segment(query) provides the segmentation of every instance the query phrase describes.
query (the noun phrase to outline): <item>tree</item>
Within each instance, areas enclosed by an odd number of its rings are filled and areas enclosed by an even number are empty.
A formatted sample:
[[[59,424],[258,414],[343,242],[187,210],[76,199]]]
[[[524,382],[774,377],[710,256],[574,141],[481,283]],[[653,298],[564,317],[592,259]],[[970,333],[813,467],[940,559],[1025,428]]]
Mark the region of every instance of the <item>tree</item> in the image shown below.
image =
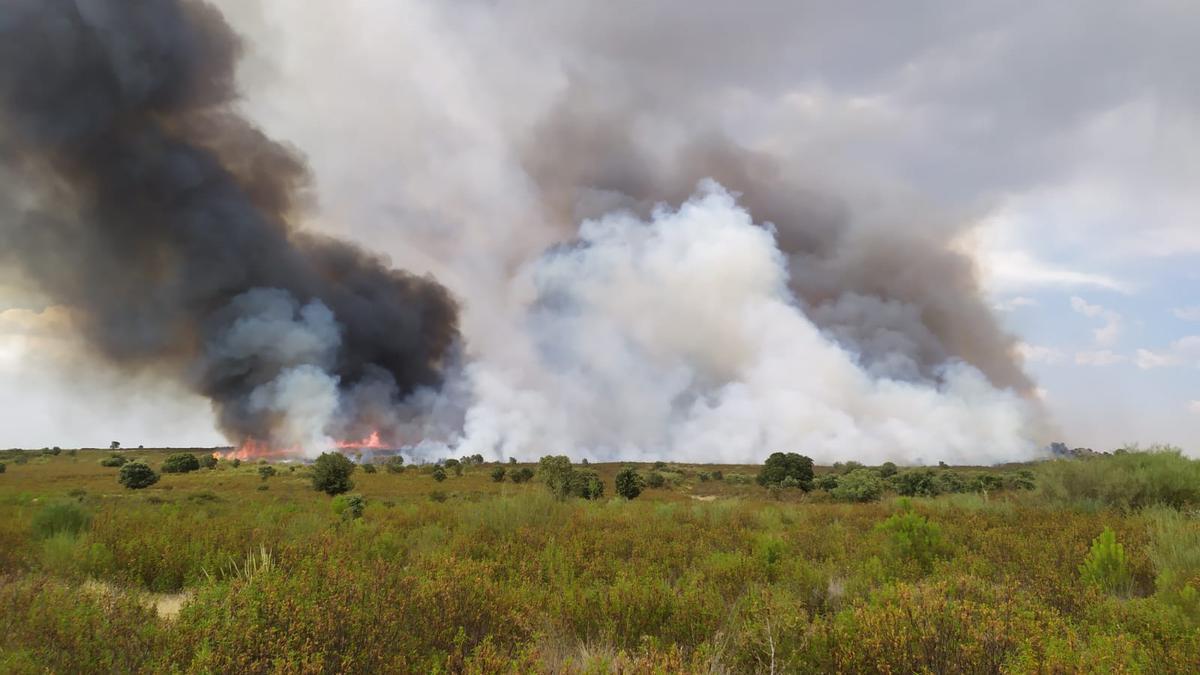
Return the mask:
[[[831,495],[840,501],[861,502],[868,502],[877,500],[883,495],[883,481],[879,477],[876,472],[869,469],[857,469],[839,477],[837,486],[831,491]]]
[[[800,488],[806,491],[811,490],[813,475],[813,462],[811,458],[794,453],[787,453],[775,452],[769,456],[757,478],[757,482],[764,486],[781,484],[785,478],[791,477],[797,481]]]
[[[366,463],[361,465],[364,473],[371,474],[376,474],[377,470],[376,466],[372,463]]]
[[[450,458],[443,461],[445,469],[455,472],[453,473],[457,476],[461,476],[463,473],[463,464],[457,459]]]
[[[0,462],[0,474],[2,474],[6,472],[6,464],[2,462]]]
[[[129,489],[140,489],[148,487],[158,482],[159,476],[146,464],[139,461],[126,463],[122,466],[119,473],[119,483]]]
[[[513,465],[517,464],[517,461],[515,457],[509,457],[508,459],[508,463]]]
[[[520,467],[522,468],[512,470],[509,474],[509,477],[512,482],[518,484],[528,482],[533,478],[534,474],[533,470],[528,467]]]
[[[260,476],[261,480],[265,481],[272,477],[277,473],[275,468],[268,465],[258,466],[258,475]]]
[[[447,476],[445,471],[443,467],[439,466],[435,466],[432,472],[432,476],[437,482],[441,482],[446,480]]]
[[[625,467],[616,475],[615,479],[616,493],[627,499],[633,499],[639,496],[645,483],[642,478],[633,467]]]
[[[572,481],[574,470],[568,457],[562,455],[556,456],[547,455],[540,459],[537,473],[539,478],[558,499],[564,499],[571,494]]]
[[[597,473],[591,470],[578,470],[573,472],[570,478],[570,494],[584,499],[593,500],[602,498],[604,493],[604,484]]]
[[[507,472],[504,467],[496,467],[491,473],[491,477],[494,482],[503,482],[505,478]]]
[[[354,484],[349,478],[355,469],[355,465],[342,454],[335,452],[327,452],[320,455],[314,464],[312,483],[314,489],[322,491],[331,496],[347,492],[352,489]]]
[[[110,444],[110,450],[115,450],[119,449],[121,445],[119,441],[112,441]]]
[[[838,486],[838,476],[833,473],[826,473],[814,479],[814,485],[819,489],[830,492]]]
[[[200,462],[195,456],[189,453],[177,453],[169,456],[164,461],[161,469],[163,473],[186,473],[200,469]]]
[[[889,461],[882,464],[879,469],[879,473],[882,478],[888,478],[897,474],[898,468],[895,463]]]
[[[386,463],[386,467],[389,473],[393,473],[397,474],[402,473],[405,469],[404,460],[402,456],[398,455],[391,456]]]

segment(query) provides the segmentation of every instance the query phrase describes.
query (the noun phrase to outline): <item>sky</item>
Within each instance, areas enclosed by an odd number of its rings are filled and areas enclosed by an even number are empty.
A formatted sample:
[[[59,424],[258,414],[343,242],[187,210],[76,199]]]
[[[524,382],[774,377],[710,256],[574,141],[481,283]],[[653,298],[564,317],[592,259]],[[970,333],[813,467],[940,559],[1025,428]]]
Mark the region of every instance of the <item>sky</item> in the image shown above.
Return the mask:
[[[919,212],[970,224],[954,243],[974,259],[983,289],[1004,327],[1013,333],[1058,437],[1073,446],[1109,449],[1128,443],[1170,443],[1200,457],[1200,196],[1200,5],[1185,0],[943,3],[927,2],[529,2],[349,1],[330,7],[271,0],[217,2],[248,42],[239,75],[246,114],[308,156],[319,197],[312,226],[375,245],[404,265],[455,279],[438,244],[465,221],[519,222],[527,216],[529,188],[511,139],[535,124],[583,71],[599,94],[636,102],[642,132],[667,138],[698,118],[747,147],[769,152],[795,173],[851,198],[857,210],[893,213],[897,204],[919,204]],[[86,355],[57,309],[0,269],[0,446],[187,445],[221,444],[208,403],[170,383],[114,371]],[[507,246],[513,231],[498,226],[454,235],[489,238],[491,248]],[[428,246],[407,246],[417,236]]]

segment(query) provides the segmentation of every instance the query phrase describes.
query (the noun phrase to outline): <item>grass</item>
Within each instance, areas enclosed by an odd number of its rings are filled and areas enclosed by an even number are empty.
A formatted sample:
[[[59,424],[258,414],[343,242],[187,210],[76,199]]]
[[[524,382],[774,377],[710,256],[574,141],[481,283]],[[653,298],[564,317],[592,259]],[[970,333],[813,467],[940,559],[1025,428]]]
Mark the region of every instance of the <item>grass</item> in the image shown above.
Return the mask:
[[[541,483],[493,482],[488,464],[438,483],[422,468],[352,475],[366,506],[361,518],[341,518],[326,495],[312,490],[308,468],[279,464],[266,492],[254,463],[169,475],[147,490],[129,491],[116,484],[117,469],[99,466],[100,450],[9,462],[0,480],[0,672],[1006,672],[1102,670],[1133,672],[1192,672],[1200,657],[1200,608],[1193,589],[1200,583],[1200,524],[1187,508],[1134,509],[1128,502],[1093,499],[1092,508],[1078,508],[1078,493],[1012,490],[848,504],[820,492],[770,491],[755,484],[699,479],[699,472],[754,475],[757,467],[669,465],[667,487],[647,490],[638,499],[555,500]],[[1124,549],[1130,589],[1119,597],[1100,592],[1077,570],[1107,526]],[[174,618],[155,612],[148,594],[183,592],[187,599]],[[620,464],[592,464],[610,489]],[[129,452],[158,468],[166,452]],[[113,593],[87,593],[87,583],[101,583]]]

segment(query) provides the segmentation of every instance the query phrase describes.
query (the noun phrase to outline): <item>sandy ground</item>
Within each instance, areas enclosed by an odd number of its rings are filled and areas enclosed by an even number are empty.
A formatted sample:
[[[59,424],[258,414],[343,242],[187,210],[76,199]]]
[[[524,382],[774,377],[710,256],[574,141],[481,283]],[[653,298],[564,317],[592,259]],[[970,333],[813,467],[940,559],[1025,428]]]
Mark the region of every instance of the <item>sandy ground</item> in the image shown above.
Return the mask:
[[[165,593],[153,593],[141,591],[133,591],[121,588],[107,582],[90,579],[81,586],[84,592],[100,595],[133,594],[143,601],[152,605],[160,617],[170,620],[176,617],[180,611],[184,603],[192,597],[192,593],[188,591],[173,594]]]

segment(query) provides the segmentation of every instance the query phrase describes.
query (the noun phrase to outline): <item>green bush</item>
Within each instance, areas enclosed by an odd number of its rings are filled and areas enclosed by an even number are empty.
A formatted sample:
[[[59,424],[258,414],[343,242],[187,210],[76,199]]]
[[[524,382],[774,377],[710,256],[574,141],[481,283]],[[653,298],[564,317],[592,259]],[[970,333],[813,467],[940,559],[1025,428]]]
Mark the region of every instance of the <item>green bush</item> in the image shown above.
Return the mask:
[[[1083,581],[1096,587],[1105,592],[1121,596],[1127,596],[1132,588],[1132,577],[1123,546],[1117,542],[1115,532],[1109,527],[1105,527],[1102,533],[1093,540],[1091,548],[1083,563],[1079,565],[1079,571]]]
[[[898,472],[898,468],[896,464],[890,461],[882,464],[879,468],[878,472],[881,478],[887,479],[897,474]]]
[[[884,486],[882,480],[875,471],[863,468],[852,471],[839,477],[837,486],[831,490],[831,495],[839,501],[858,502],[868,502],[878,500],[882,495]]]
[[[435,466],[430,474],[435,481],[440,482],[446,480],[447,476],[445,469],[441,466]]]
[[[70,501],[46,503],[33,517],[31,526],[33,535],[36,539],[47,539],[56,535],[65,534],[74,537],[87,528],[91,520],[90,515],[76,502]]]
[[[199,462],[202,468],[209,469],[215,469],[218,464],[218,459],[212,454],[206,453],[199,458]]]
[[[887,536],[887,550],[893,560],[910,563],[923,575],[930,572],[935,561],[948,555],[949,549],[937,524],[930,522],[924,517],[912,511],[904,499],[901,512],[894,514],[878,525],[875,529]]]
[[[811,489],[813,477],[813,462],[811,458],[794,453],[787,453],[775,452],[769,456],[757,478],[757,482],[764,486],[781,484],[785,478],[792,477],[798,482],[801,489],[807,490]]]
[[[746,474],[736,473],[731,473],[724,479],[727,483],[735,485],[747,485],[753,483],[755,478]]]
[[[814,487],[825,491],[830,492],[836,488],[838,484],[838,476],[833,473],[827,473],[819,476],[814,479]]]
[[[366,501],[362,495],[345,495],[344,494],[335,497],[332,501],[332,506],[334,513],[348,520],[361,518],[365,510]]]
[[[265,481],[276,475],[277,471],[273,466],[268,465],[258,466],[257,472],[261,479],[261,480]]]
[[[711,476],[714,481],[720,481],[724,480],[724,475],[722,470],[715,470],[711,472]]]
[[[119,474],[119,483],[129,489],[142,489],[150,486],[158,482],[159,476],[146,464],[139,461],[125,463],[121,468]]]
[[[457,459],[451,458],[444,460],[443,465],[445,470],[453,472],[455,476],[462,476],[463,472],[463,464]]]
[[[936,496],[939,492],[935,480],[935,475],[933,471],[928,469],[910,469],[893,477],[892,481],[899,495],[909,497],[929,497]]]
[[[114,455],[103,459],[99,462],[101,466],[108,467],[119,467],[128,462],[127,458],[118,455]]]
[[[494,482],[503,482],[506,476],[507,470],[503,467],[495,467],[491,473],[491,477]]]
[[[161,468],[163,473],[186,473],[200,469],[200,462],[193,454],[187,453],[177,453],[169,456],[165,459]]]
[[[632,467],[625,467],[617,473],[615,480],[616,492],[620,496],[630,500],[634,499],[640,495],[644,486],[644,482],[640,474]]]
[[[575,470],[571,477],[571,486],[570,491],[571,495],[591,500],[599,499],[603,497],[605,487],[603,482],[595,471],[589,470]]]
[[[327,452],[320,455],[315,462],[313,468],[312,485],[315,490],[322,491],[331,496],[348,492],[354,485],[350,478],[356,466],[342,454],[335,452]]]
[[[229,460],[229,464],[234,468],[238,468],[242,463],[240,459],[235,457]]]
[[[712,478],[709,472],[702,471],[697,474],[698,481],[703,482],[707,482]]]
[[[0,474],[2,474],[6,472],[6,464],[2,462],[0,462]]]
[[[1064,501],[1096,501],[1111,507],[1132,510],[1158,505],[1180,508],[1200,506],[1200,461],[1187,458],[1176,448],[1153,448],[1148,451],[1127,451],[1108,456],[1053,461],[1040,465],[1038,482],[1047,497]]]
[[[520,484],[530,481],[534,476],[534,471],[528,467],[522,467],[509,472],[509,477],[512,482]]]
[[[363,472],[367,474],[373,474],[377,473],[377,467],[372,463],[366,463],[361,465]]]
[[[388,472],[396,474],[403,473],[405,469],[405,465],[403,457],[399,455],[393,455],[387,459],[384,465]]]
[[[666,480],[662,474],[656,471],[652,471],[646,476],[645,485],[650,488],[658,489],[664,487]]]
[[[547,455],[540,458],[537,472],[538,478],[555,497],[561,500],[570,495],[574,470],[568,457],[562,455],[556,456]]]

